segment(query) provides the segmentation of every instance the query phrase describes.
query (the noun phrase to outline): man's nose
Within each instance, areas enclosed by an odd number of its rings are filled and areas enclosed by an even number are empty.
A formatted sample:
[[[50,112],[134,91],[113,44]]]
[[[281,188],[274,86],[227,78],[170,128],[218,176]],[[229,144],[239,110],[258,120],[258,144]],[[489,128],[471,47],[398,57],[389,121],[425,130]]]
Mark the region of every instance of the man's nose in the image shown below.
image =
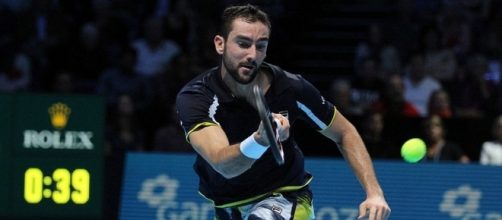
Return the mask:
[[[249,61],[254,61],[256,58],[257,53],[256,46],[252,45],[254,46],[249,47],[247,51],[247,54],[246,59]]]

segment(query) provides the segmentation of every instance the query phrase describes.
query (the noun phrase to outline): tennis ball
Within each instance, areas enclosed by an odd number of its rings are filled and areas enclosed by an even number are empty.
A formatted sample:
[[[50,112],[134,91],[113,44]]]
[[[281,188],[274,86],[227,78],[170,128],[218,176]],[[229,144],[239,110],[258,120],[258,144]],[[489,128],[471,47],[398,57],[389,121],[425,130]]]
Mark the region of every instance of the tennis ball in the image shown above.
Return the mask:
[[[422,139],[418,138],[411,138],[404,143],[401,148],[401,155],[405,161],[409,162],[410,163],[415,163],[422,159],[425,155],[427,150],[425,142]]]

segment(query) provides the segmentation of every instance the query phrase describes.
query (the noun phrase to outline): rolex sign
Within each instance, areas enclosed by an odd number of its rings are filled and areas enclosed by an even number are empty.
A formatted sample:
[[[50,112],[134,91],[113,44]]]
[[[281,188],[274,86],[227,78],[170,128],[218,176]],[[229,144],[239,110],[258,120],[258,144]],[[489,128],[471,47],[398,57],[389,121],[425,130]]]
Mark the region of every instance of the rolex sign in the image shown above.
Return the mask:
[[[103,149],[99,146],[103,137],[103,131],[100,122],[104,121],[103,102],[101,98],[93,96],[63,96],[35,95],[31,94],[29,95],[17,95],[14,105],[14,126],[16,130],[15,141],[16,151],[25,153],[34,152],[40,153],[45,151],[60,152],[78,151],[85,154]]]

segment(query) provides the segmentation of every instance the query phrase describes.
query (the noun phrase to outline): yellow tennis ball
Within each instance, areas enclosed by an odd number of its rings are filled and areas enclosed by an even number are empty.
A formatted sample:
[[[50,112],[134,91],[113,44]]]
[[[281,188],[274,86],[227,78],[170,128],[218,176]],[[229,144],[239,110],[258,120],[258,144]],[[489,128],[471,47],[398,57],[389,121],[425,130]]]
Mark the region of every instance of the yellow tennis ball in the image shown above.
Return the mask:
[[[401,150],[401,155],[405,161],[409,162],[410,163],[415,163],[419,161],[425,156],[426,152],[427,151],[425,142],[422,139],[418,138],[413,138],[408,140],[402,145]]]

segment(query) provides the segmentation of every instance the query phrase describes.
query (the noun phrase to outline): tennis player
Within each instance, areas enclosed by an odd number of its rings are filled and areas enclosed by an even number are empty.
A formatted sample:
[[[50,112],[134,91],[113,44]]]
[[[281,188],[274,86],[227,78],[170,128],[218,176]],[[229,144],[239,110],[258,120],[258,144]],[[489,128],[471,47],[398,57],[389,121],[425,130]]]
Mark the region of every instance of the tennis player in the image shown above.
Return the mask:
[[[187,139],[198,154],[194,168],[199,177],[199,192],[214,203],[216,219],[269,219],[315,219],[311,193],[309,187],[312,177],[304,168],[304,156],[289,133],[290,125],[297,120],[303,120],[336,143],[358,178],[367,195],[359,208],[361,217],[365,216],[373,220],[387,219],[390,213],[390,209],[385,199],[384,194],[377,180],[371,160],[359,135],[354,127],[331,103],[324,99],[316,88],[299,75],[290,73],[277,66],[264,62],[271,32],[271,25],[266,13],[252,5],[230,6],[223,11],[221,31],[213,39],[216,51],[221,57],[221,64],[203,73],[184,86],[177,96],[177,111]],[[265,134],[255,107],[252,87],[257,84],[265,93],[265,97],[271,111],[279,114],[273,114],[274,119],[279,122],[279,137],[284,149],[285,163],[279,166],[268,148],[270,143]]]

